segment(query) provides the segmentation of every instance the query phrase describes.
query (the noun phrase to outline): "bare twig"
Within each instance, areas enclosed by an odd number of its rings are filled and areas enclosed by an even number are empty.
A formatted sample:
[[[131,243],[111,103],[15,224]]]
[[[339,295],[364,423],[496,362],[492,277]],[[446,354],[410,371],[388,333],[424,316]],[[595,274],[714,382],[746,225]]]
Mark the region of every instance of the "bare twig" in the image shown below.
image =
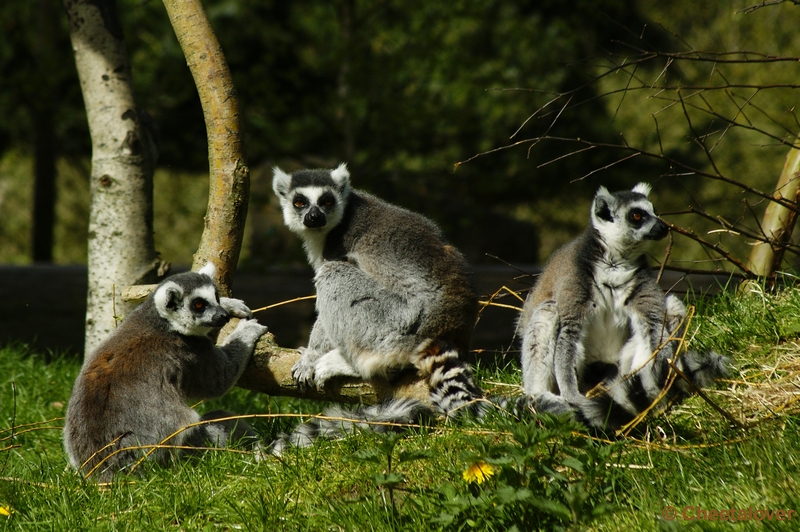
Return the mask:
[[[670,229],[691,239],[694,240],[702,245],[707,249],[712,250],[718,254],[723,258],[738,268],[746,278],[750,279],[756,277],[754,273],[749,270],[744,264],[721,247],[719,243],[715,244],[707,241],[698,236],[690,229],[685,229],[669,222],[666,222]]]
[[[761,8],[775,5],[789,1],[796,5],[800,5],[800,0],[764,0],[759,4],[747,7],[736,11],[737,14],[741,13],[748,14],[753,12]]]

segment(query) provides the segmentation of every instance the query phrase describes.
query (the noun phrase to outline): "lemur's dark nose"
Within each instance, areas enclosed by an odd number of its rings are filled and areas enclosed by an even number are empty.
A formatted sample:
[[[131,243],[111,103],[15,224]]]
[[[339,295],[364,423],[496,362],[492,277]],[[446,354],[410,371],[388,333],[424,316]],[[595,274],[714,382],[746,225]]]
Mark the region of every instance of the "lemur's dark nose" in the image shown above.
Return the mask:
[[[230,315],[223,307],[218,307],[215,311],[210,321],[212,326],[217,327],[221,327],[227,323],[230,319]]]
[[[669,229],[668,225],[660,219],[657,218],[655,222],[648,233],[645,237],[646,239],[655,240],[660,240],[667,236]]]
[[[326,222],[326,217],[324,213],[317,207],[313,206],[306,214],[303,221],[304,225],[309,228],[317,228],[325,226]]]

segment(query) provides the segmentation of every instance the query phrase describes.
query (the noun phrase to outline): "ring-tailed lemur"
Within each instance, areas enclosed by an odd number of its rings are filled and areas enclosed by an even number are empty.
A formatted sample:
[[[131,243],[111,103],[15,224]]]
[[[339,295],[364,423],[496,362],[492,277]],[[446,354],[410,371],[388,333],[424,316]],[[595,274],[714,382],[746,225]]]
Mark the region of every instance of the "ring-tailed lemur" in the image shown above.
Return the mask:
[[[273,188],[279,199],[286,226],[300,236],[315,274],[317,320],[313,326],[308,344],[292,371],[298,386],[322,388],[331,377],[352,376],[368,380],[377,376],[389,376],[403,369],[414,368],[429,382],[431,402],[436,410],[448,416],[483,396],[463,358],[468,351],[477,314],[477,297],[466,262],[460,253],[445,241],[439,228],[425,217],[385,202],[365,192],[350,189],[350,174],[344,163],[334,169],[303,170],[290,174],[274,168]],[[400,400],[346,413],[359,419],[390,419],[400,422],[416,420],[427,409],[415,401]],[[317,421],[302,426],[291,435],[278,442],[274,450],[278,454],[285,444],[306,445],[315,437],[342,433],[342,425]]]
[[[697,386],[706,386],[727,373],[727,359],[714,353],[701,354],[691,351],[675,358],[686,310],[682,302],[673,295],[663,294],[647,262],[644,251],[648,241],[659,240],[668,235],[668,226],[656,216],[648,197],[650,186],[642,183],[630,190],[611,194],[602,186],[596,194],[591,210],[591,223],[583,234],[557,251],[545,267],[534,289],[525,302],[518,326],[522,339],[523,388],[540,412],[571,413],[591,427],[608,430],[619,428],[652,404],[666,386],[670,359]],[[681,398],[691,392],[691,386],[678,377],[666,397],[667,401]],[[583,394],[600,383],[607,391],[589,399]]]
[[[210,263],[199,271],[173,275],[164,280],[143,304],[132,311],[85,362],[75,383],[68,406],[63,438],[70,465],[100,481],[110,481],[116,472],[126,470],[159,444],[178,446],[225,446],[231,441],[244,439],[243,443],[255,448],[258,444],[257,435],[242,421],[226,420],[200,425],[178,432],[186,426],[205,420],[219,419],[233,415],[223,411],[210,412],[201,417],[187,402],[222,396],[235,384],[251,357],[256,342],[267,330],[254,319],[250,310],[241,300],[219,297],[213,281],[214,266]],[[218,347],[207,335],[227,323],[232,316],[242,319]],[[177,454],[165,449],[157,449],[149,457],[162,462]]]

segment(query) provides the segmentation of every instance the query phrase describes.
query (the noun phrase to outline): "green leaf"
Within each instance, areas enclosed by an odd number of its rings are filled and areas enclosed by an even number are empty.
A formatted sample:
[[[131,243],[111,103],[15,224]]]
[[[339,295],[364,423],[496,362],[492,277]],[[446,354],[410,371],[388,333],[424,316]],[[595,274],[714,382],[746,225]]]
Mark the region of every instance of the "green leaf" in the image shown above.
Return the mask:
[[[569,478],[547,466],[543,466],[542,469],[547,475],[556,480],[568,481]]]
[[[440,523],[444,525],[448,525],[452,524],[455,518],[456,514],[446,513],[442,512],[438,516],[433,518],[430,522],[436,523]]]
[[[567,457],[562,461],[562,465],[563,465],[583,474],[584,472],[584,464],[576,458],[572,457]]]
[[[495,494],[499,503],[510,504],[525,501],[533,497],[533,493],[529,489],[525,488],[520,489],[509,486],[505,486],[496,490]]]
[[[556,517],[564,521],[571,521],[572,515],[569,509],[564,505],[559,502],[539,497],[532,497],[530,500],[530,504],[536,508],[546,513]]]
[[[601,503],[591,509],[590,514],[592,518],[596,518],[604,515],[616,512],[619,508],[619,506],[612,504],[605,503]]]
[[[371,477],[375,485],[378,486],[394,487],[404,482],[404,479],[402,475],[398,473],[377,473]]]
[[[568,491],[564,493],[565,500],[566,500],[570,507],[576,510],[581,510],[584,503],[588,500],[590,493],[586,490],[584,485],[581,482],[580,485],[573,485],[569,487]]]
[[[502,457],[490,458],[486,458],[486,462],[492,465],[500,466],[500,467],[512,465],[516,463],[516,461],[510,457],[506,456],[500,456]],[[477,459],[472,461],[478,461]]]
[[[403,451],[399,453],[398,460],[400,463],[432,458],[433,454],[430,450],[420,450],[416,451]]]
[[[382,464],[386,459],[384,455],[380,453],[375,449],[365,449],[357,452],[353,455],[355,459],[366,462],[370,462],[378,464]]]
[[[377,446],[384,454],[388,456],[392,454],[396,445],[403,437],[403,435],[398,433],[390,433],[385,435],[381,436],[380,441]]]

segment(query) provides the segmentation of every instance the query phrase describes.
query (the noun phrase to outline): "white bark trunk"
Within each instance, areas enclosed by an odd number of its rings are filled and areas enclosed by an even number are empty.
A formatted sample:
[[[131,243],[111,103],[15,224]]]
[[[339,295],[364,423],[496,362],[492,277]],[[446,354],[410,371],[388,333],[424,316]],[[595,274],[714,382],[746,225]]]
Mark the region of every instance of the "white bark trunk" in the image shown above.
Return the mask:
[[[154,151],[147,132],[142,128],[133,96],[130,69],[114,0],[64,0],[70,23],[71,39],[85,104],[93,148],[90,193],[90,213],[88,243],[88,284],[85,338],[85,360],[116,326],[115,317],[123,317],[134,305],[121,301],[121,290],[127,286],[155,280],[155,273],[160,264],[154,248],[152,225],[152,171]]]

